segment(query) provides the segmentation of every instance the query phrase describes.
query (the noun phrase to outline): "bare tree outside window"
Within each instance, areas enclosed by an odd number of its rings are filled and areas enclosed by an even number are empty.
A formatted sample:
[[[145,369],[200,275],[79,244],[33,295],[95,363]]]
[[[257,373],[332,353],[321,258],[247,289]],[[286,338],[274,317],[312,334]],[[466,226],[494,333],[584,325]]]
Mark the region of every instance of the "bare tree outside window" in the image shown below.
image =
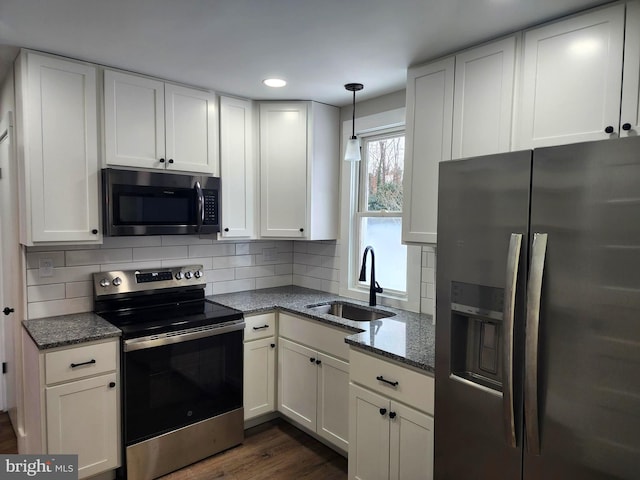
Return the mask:
[[[404,165],[404,136],[396,136],[367,142],[367,151],[368,159],[367,163],[368,171],[367,183],[368,187],[367,210],[372,211],[378,211],[401,212],[403,199],[402,184]]]

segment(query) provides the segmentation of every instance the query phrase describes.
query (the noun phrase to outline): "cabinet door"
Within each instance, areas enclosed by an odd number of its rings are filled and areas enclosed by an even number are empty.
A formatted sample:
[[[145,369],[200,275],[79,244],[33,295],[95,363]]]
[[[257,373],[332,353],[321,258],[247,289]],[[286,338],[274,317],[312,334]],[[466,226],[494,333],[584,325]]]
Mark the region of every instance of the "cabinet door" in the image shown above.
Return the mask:
[[[521,110],[518,119],[519,130],[517,141],[517,148],[533,148],[617,137],[620,113],[620,99],[622,72],[625,4],[618,4],[613,6],[576,16],[525,32],[524,36]],[[604,132],[609,126],[611,133]]]
[[[452,146],[452,158],[462,158],[509,151],[511,143],[516,37],[511,37],[463,52],[455,57],[455,77]]]
[[[27,79],[25,96],[26,132],[24,172],[29,207],[23,214],[27,216],[22,241],[26,244],[37,242],[102,242],[98,200],[99,185],[98,160],[96,71],[94,67],[55,58],[27,53]]]
[[[105,119],[105,148],[107,164],[132,167],[165,168],[164,82],[107,70],[104,75]]]
[[[316,351],[285,339],[279,339],[278,350],[278,409],[281,413],[313,431],[316,431],[317,387],[317,356]]]
[[[405,203],[403,207],[402,242],[436,243],[438,176],[438,165],[440,161],[451,159],[452,122],[455,58],[449,58],[409,70],[407,81],[407,118],[405,171],[403,184]]]
[[[253,123],[252,118],[252,103],[248,101],[225,97],[220,97],[220,133],[222,193],[222,237],[228,238],[245,237],[253,237],[255,233],[255,200],[254,193],[256,189],[255,164],[252,140]]]
[[[390,407],[390,480],[433,480],[434,422],[432,417],[399,403],[392,401]]]
[[[620,125],[620,137],[637,136],[640,132],[640,3],[636,2],[628,2],[626,6],[626,21],[624,55],[624,68]]]
[[[78,454],[79,477],[84,478],[119,466],[118,458],[119,446],[118,388],[109,386],[112,382],[116,386],[116,373],[109,374],[46,388],[47,432],[47,453],[52,454]]]
[[[307,200],[308,116],[308,105],[304,103],[269,103],[260,105],[260,141],[261,237],[285,237],[304,238],[307,225]]]
[[[355,385],[351,383],[349,402],[349,445],[348,476],[350,480],[383,480],[389,477],[389,420],[388,415],[390,404],[389,400],[384,397]]]
[[[318,434],[343,450],[348,451],[349,417],[348,413],[349,401],[349,363],[318,352],[318,358],[320,362],[318,371],[317,430]]]
[[[165,130],[166,164],[167,169],[209,174],[218,176],[217,108],[215,95],[207,92],[169,84],[165,84]]]
[[[274,336],[262,339],[248,342],[244,344],[244,419],[246,420],[275,410],[275,359],[276,345]]]

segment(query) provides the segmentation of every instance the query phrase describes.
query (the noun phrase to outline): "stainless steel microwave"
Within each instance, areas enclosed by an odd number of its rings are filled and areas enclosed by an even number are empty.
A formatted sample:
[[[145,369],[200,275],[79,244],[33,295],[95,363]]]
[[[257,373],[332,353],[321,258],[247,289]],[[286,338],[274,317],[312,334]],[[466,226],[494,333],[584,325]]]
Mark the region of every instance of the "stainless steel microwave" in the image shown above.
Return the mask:
[[[104,232],[108,236],[193,234],[212,234],[220,231],[220,179],[216,177],[184,175],[180,174],[125,170],[107,168],[102,170]]]

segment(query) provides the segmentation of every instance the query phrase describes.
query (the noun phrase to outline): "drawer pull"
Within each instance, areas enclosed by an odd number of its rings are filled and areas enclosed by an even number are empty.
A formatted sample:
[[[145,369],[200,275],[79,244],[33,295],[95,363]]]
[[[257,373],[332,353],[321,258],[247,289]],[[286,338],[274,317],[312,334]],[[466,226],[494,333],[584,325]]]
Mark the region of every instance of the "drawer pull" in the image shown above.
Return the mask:
[[[272,343],[270,344],[271,348],[275,348],[276,346],[276,344],[274,343]]]
[[[400,384],[399,383],[398,381],[390,381],[386,379],[381,375],[376,377],[377,380],[388,384],[394,387],[396,387]]]
[[[116,383],[114,382],[110,382],[109,385],[110,388],[114,388],[116,385]]]
[[[258,330],[262,330],[270,328],[269,327],[269,325],[268,324],[261,326],[257,327],[253,327],[253,329],[254,331]]]
[[[70,366],[71,368],[75,368],[77,367],[96,363],[96,360],[94,359],[88,360],[90,361],[79,363],[71,363]]]

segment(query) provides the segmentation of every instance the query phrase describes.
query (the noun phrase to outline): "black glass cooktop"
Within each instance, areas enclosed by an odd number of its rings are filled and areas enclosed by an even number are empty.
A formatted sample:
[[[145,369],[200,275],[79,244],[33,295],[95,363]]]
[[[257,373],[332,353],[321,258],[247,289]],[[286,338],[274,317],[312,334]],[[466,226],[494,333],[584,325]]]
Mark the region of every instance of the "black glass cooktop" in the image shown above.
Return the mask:
[[[152,297],[148,296],[143,299],[138,298],[135,307],[125,300],[118,305],[111,305],[112,309],[96,311],[100,316],[122,330],[124,339],[134,338],[204,326],[243,320],[243,312],[231,308],[207,301],[203,298],[195,299],[185,299],[181,296],[177,297],[168,294]]]

